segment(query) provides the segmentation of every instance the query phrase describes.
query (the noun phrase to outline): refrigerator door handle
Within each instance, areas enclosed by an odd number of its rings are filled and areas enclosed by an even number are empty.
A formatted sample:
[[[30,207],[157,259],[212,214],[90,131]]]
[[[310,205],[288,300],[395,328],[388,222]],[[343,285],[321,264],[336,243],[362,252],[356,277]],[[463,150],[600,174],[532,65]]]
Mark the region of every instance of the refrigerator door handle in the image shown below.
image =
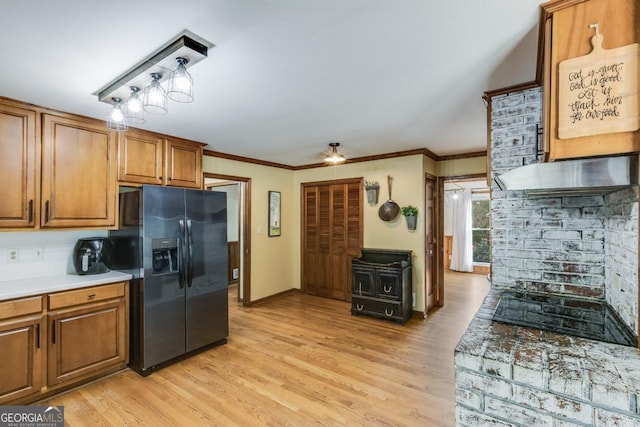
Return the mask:
[[[179,220],[180,235],[179,237],[180,243],[178,248],[179,254],[179,262],[180,264],[178,269],[179,271],[179,286],[181,289],[185,287],[185,283],[186,263],[185,257],[186,249],[186,241],[185,225],[184,220]]]
[[[189,272],[187,282],[187,286],[191,287],[192,285],[194,267],[193,262],[193,244],[192,223],[191,219],[186,221],[187,227],[188,242],[189,258],[189,266],[188,270]]]

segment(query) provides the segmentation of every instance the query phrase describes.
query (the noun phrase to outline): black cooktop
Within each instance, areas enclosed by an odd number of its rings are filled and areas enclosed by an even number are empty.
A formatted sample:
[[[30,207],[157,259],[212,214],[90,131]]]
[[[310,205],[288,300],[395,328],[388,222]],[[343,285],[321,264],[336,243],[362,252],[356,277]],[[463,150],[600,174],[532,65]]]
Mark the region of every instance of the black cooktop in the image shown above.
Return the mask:
[[[514,291],[505,291],[501,296],[493,315],[493,320],[516,325],[535,328],[552,332],[634,347],[638,346],[637,337],[634,333],[620,318],[606,302],[583,299],[574,297]]]

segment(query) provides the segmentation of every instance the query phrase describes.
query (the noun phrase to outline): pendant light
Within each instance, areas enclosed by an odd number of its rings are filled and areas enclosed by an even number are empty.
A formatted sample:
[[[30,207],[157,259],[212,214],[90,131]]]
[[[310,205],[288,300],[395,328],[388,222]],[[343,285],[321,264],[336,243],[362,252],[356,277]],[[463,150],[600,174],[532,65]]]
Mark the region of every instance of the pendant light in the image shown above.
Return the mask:
[[[176,60],[178,64],[177,68],[170,74],[167,87],[167,96],[172,100],[177,102],[186,103],[192,102],[194,100],[193,93],[193,80],[186,68],[186,64],[188,63],[188,59],[179,56]]]
[[[168,110],[168,102],[165,90],[161,87],[160,82],[162,75],[158,73],[151,73],[152,83],[144,89],[143,98],[143,110],[149,113],[160,115],[167,114]]]
[[[121,98],[115,97],[112,98],[113,106],[108,114],[107,121],[107,127],[110,129],[120,131],[124,131],[128,130],[128,128],[124,112],[122,111]]]
[[[128,124],[143,124],[147,122],[143,116],[143,102],[139,94],[140,89],[135,86],[130,87],[131,94],[124,104],[124,111],[126,120]]]
[[[324,159],[325,162],[333,164],[338,164],[344,162],[346,159],[343,154],[338,152],[337,148],[339,147],[340,143],[336,142],[329,143],[329,145],[331,147],[330,151]]]

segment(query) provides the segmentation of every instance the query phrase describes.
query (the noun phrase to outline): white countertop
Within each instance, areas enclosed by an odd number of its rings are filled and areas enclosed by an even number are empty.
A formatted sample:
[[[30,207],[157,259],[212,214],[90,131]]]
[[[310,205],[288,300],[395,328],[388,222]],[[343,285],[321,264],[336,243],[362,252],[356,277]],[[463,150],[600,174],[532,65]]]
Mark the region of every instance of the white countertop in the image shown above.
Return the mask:
[[[110,271],[106,273],[90,275],[82,275],[72,274],[53,276],[34,278],[10,281],[0,281],[0,301],[23,297],[67,290],[81,288],[121,281],[127,281],[131,279],[133,275],[116,271]]]

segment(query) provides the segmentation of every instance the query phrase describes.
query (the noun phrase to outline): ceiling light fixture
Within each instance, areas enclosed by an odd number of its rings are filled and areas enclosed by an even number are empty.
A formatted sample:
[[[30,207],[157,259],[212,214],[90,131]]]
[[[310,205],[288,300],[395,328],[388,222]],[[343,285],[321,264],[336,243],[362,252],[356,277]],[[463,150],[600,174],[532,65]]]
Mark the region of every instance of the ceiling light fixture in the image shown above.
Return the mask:
[[[329,153],[325,156],[324,161],[328,163],[335,164],[343,163],[346,159],[342,153],[338,152],[338,148],[341,143],[333,142],[328,144],[331,148]]]
[[[108,114],[107,121],[107,128],[120,131],[126,131],[128,128],[124,112],[123,112],[120,98],[114,97],[113,99],[112,97],[113,105],[111,109]]]
[[[146,122],[141,113],[143,111],[154,114],[166,114],[168,110],[168,104],[167,97],[172,100],[183,103],[193,101],[193,79],[187,71],[187,67],[191,67],[207,57],[208,49],[215,46],[186,30],[179,35],[177,39],[165,45],[95,93],[98,97],[99,101],[112,104],[114,98],[126,100],[121,109],[130,123],[142,124]],[[138,111],[138,101],[143,109]],[[167,90],[162,87],[166,80]]]
[[[144,111],[152,114],[156,114],[160,115],[168,113],[168,100],[165,91],[160,84],[161,74],[157,73],[151,73],[150,75],[152,80],[150,85],[145,88],[143,94],[143,107]]]
[[[167,96],[172,100],[177,102],[186,103],[192,102],[194,100],[193,95],[193,80],[191,76],[187,71],[186,66],[189,61],[185,58],[179,57],[175,59],[178,64],[177,68],[172,72],[169,78],[168,83]]]
[[[143,102],[139,95],[140,89],[134,86],[130,87],[131,93],[128,99],[124,102],[123,108],[125,113],[125,117],[128,123],[133,124],[143,124],[147,122],[143,116]]]

